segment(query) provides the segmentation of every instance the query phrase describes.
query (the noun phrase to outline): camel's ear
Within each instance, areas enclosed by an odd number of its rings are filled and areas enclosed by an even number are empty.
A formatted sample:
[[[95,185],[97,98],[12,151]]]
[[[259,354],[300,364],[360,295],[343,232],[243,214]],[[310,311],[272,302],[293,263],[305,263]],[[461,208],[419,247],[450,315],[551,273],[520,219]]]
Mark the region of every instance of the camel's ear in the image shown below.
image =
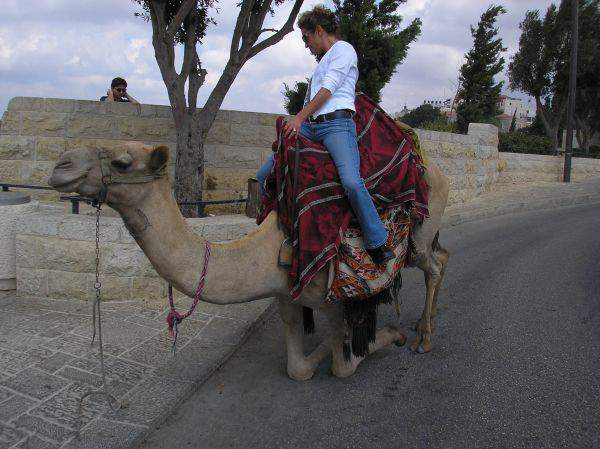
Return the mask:
[[[167,164],[169,157],[169,151],[168,147],[164,146],[158,146],[153,149],[150,155],[150,159],[149,166],[152,172],[159,170]]]

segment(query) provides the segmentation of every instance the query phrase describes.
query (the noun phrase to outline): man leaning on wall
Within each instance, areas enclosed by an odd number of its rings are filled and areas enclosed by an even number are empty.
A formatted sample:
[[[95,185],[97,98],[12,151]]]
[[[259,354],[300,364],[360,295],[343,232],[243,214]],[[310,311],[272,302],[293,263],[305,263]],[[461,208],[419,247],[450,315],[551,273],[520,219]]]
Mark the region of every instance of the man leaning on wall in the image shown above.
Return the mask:
[[[107,95],[101,97],[99,101],[118,102],[128,102],[134,104],[138,104],[140,103],[127,92],[127,83],[125,79],[117,77],[112,80],[111,84],[111,88],[107,90]]]

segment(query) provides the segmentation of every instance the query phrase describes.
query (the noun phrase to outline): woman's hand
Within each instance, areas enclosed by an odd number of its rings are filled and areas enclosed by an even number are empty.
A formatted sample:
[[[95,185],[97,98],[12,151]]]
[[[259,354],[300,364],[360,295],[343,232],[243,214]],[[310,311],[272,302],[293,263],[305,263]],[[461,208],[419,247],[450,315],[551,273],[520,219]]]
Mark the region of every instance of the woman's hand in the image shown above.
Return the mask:
[[[299,116],[297,115],[292,117],[288,120],[284,122],[283,128],[285,137],[289,138],[293,136],[296,137],[298,134],[304,120]]]

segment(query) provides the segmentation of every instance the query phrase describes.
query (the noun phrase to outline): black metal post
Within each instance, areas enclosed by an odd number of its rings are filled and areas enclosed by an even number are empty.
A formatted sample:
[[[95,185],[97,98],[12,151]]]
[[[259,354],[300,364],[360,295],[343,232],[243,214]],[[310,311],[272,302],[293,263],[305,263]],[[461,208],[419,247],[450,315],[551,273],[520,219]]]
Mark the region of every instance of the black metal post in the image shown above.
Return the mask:
[[[72,214],[79,214],[79,201],[75,199],[71,199],[72,207]]]
[[[578,20],[579,0],[571,0],[572,29],[571,36],[571,56],[570,65],[569,88],[567,126],[563,181],[570,182],[571,172],[571,167],[573,148],[573,130],[575,110],[576,100],[576,88],[578,49]]]
[[[9,191],[9,186],[7,185],[2,185],[2,191],[7,191],[5,192]]]

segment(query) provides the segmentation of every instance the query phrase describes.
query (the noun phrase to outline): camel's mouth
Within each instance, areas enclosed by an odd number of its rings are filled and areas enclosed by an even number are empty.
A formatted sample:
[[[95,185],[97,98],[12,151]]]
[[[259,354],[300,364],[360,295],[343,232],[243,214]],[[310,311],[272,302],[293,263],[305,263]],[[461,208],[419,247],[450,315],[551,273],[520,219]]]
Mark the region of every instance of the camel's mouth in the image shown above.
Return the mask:
[[[87,175],[87,171],[69,179],[65,179],[65,177],[61,176],[54,172],[48,181],[48,184],[57,191],[65,193],[76,192],[78,187],[79,187],[84,179]]]

